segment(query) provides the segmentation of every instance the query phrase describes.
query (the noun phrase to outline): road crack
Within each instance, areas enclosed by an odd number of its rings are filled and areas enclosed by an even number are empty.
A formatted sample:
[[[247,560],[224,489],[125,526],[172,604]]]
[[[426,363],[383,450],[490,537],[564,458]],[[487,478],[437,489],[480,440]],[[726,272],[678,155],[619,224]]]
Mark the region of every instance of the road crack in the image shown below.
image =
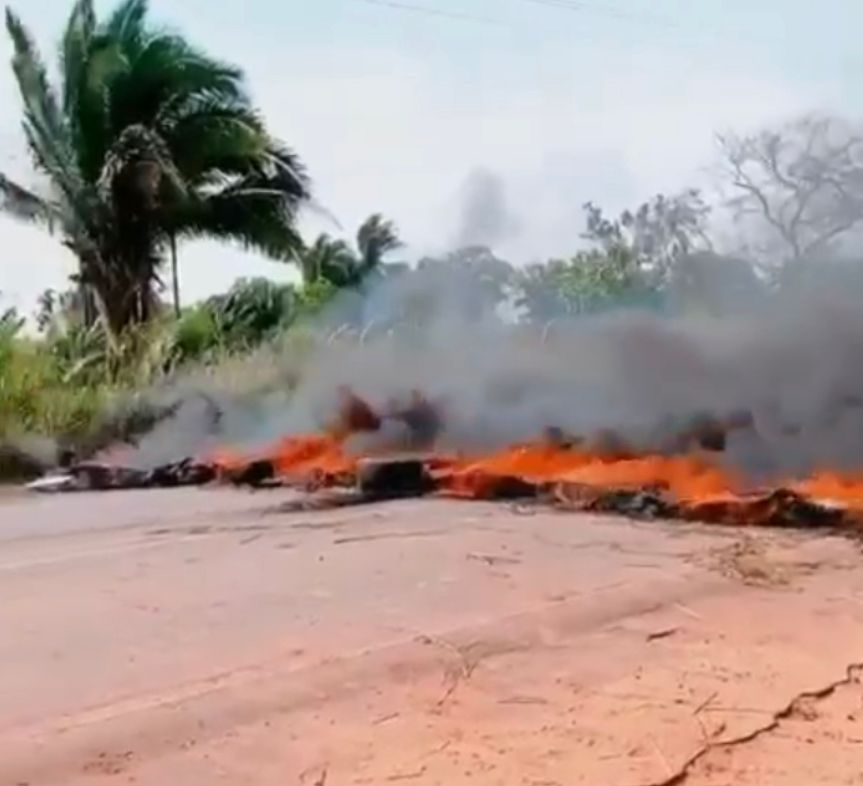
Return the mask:
[[[441,710],[463,682],[469,681],[480,664],[489,659],[519,652],[526,648],[523,644],[508,641],[478,640],[466,644],[458,645],[439,637],[424,634],[415,639],[420,643],[437,647],[446,650],[455,656],[457,662],[444,667],[444,681],[445,689],[442,695],[435,703],[436,710]]]
[[[774,714],[769,722],[740,737],[719,742],[708,741],[684,762],[682,766],[663,780],[652,782],[643,786],[679,786],[685,783],[696,764],[713,751],[732,748],[747,744],[776,730],[784,721],[793,716],[803,701],[821,701],[831,696],[839,689],[853,684],[863,670],[863,662],[856,662],[847,666],[844,677],[820,689],[797,694],[786,706]]]

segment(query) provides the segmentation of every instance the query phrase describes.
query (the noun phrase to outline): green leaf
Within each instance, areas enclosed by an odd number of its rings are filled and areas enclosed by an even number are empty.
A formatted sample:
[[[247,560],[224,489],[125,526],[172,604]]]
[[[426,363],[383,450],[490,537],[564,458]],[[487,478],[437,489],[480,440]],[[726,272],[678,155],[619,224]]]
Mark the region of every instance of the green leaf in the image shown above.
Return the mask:
[[[13,182],[0,173],[0,210],[14,217],[28,221],[40,221],[51,227],[57,216],[57,211],[55,207],[31,191]]]
[[[364,272],[368,272],[379,266],[386,254],[401,247],[401,242],[394,224],[390,221],[386,220],[379,214],[373,214],[359,228],[357,236],[357,245],[360,252],[361,264]]]
[[[68,117],[75,109],[78,99],[78,94],[85,76],[89,55],[89,49],[95,29],[96,21],[92,0],[78,0],[74,4],[64,33],[61,54],[61,72],[63,79],[63,103],[64,111]]]
[[[25,108],[24,131],[37,166],[52,178],[55,184],[65,195],[73,203],[82,184],[68,126],[48,81],[46,70],[29,33],[15,14],[7,7],[6,24],[14,49],[13,68]]]
[[[259,117],[246,106],[207,96],[188,107],[189,111],[177,119],[164,135],[178,166],[193,183],[216,173],[219,177],[245,174],[258,163],[267,152],[269,142]]]
[[[112,94],[111,119],[113,128],[118,129],[137,123],[149,123],[160,126],[171,123],[187,102],[206,95],[239,101],[247,101],[242,86],[242,72],[235,67],[217,61],[199,52],[179,36],[162,34],[148,37],[139,51],[122,49],[131,64],[130,72],[117,82]]]
[[[148,0],[124,0],[116,8],[102,28],[101,32],[108,38],[117,42],[123,51],[135,57],[145,43],[147,36],[145,22],[148,11]]]
[[[293,211],[286,205],[280,192],[240,187],[231,187],[195,201],[187,205],[180,217],[178,233],[188,237],[210,237],[237,242],[246,248],[257,250],[275,259],[285,261],[295,259],[303,245],[295,226]]]

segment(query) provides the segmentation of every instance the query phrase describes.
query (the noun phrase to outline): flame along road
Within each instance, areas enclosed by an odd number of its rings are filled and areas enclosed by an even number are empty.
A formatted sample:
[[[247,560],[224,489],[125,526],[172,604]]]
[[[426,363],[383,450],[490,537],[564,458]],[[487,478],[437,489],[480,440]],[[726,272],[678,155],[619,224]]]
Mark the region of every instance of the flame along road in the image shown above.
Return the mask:
[[[255,494],[210,489],[3,498],[0,510],[0,784],[262,785],[415,784],[593,785],[853,783],[863,769],[863,559],[850,541],[791,533],[634,522],[530,508],[441,500],[417,500],[315,513],[279,513],[290,491]]]

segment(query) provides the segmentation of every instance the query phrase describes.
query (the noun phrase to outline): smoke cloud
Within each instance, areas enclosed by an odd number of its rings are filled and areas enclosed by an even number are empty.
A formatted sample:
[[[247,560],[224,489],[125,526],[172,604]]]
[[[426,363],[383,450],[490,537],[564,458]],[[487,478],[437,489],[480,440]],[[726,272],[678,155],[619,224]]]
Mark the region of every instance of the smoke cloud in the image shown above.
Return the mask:
[[[440,448],[477,452],[536,438],[551,425],[588,438],[610,428],[639,450],[660,450],[671,433],[702,412],[722,418],[743,411],[752,415],[755,428],[732,434],[720,460],[756,480],[807,473],[816,468],[849,469],[863,465],[863,312],[847,290],[826,285],[783,295],[733,317],[667,317],[629,312],[532,327],[505,322],[460,280],[455,298],[451,280],[436,280],[434,269],[424,271],[421,288],[413,274],[383,282],[366,299],[380,318],[358,338],[358,330],[320,345],[304,359],[297,388],[257,397],[226,397],[210,391],[222,413],[214,429],[207,400],[191,396],[171,422],[162,425],[140,444],[135,463],[154,463],[222,446],[247,447],[266,444],[283,435],[320,430],[334,414],[338,386],[347,385],[377,408],[420,390],[442,408],[446,424]],[[331,332],[339,320],[331,315],[318,326],[323,336]]]
[[[510,209],[508,202],[504,182],[495,173],[486,169],[476,169],[469,174],[461,189],[461,209],[458,229],[454,240],[457,247],[480,246],[494,247],[515,237],[520,229],[520,223]]]

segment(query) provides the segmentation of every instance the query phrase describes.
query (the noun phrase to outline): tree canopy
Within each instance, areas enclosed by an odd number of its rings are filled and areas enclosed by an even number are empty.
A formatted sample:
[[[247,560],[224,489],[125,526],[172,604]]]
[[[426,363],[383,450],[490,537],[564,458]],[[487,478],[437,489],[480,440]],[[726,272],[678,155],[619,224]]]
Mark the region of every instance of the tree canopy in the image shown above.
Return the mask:
[[[78,282],[95,297],[107,325],[116,332],[149,318],[155,308],[160,269],[169,246],[177,237],[207,237],[235,241],[280,260],[294,260],[302,244],[295,227],[296,212],[309,193],[307,176],[297,156],[270,132],[247,96],[241,70],[199,51],[182,36],[149,26],[147,0],[124,0],[104,20],[97,19],[92,0],[75,0],[59,50],[60,84],[53,87],[31,35],[14,11],[7,10],[6,25],[13,44],[13,68],[23,104],[23,129],[35,168],[45,181],[44,193],[0,175],[0,209],[27,221],[39,221],[58,233],[79,260]]]
[[[863,221],[863,138],[850,124],[829,116],[806,115],[776,128],[770,128],[751,135],[724,134],[719,137],[723,182],[729,187],[726,202],[738,224],[753,226],[757,235],[755,252],[761,256],[781,262],[796,262],[828,253],[843,236]]]

